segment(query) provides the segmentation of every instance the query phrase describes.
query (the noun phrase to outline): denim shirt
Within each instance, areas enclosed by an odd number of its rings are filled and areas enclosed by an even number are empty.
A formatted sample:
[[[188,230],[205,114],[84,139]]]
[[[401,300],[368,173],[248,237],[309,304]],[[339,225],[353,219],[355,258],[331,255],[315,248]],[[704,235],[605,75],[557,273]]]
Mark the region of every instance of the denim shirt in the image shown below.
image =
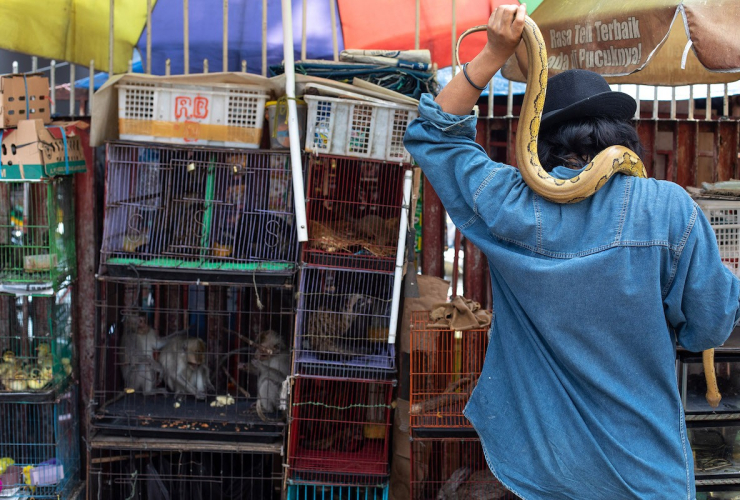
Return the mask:
[[[475,141],[476,117],[446,114],[427,93],[419,104],[420,117],[409,125],[404,144],[426,175],[458,229],[487,256],[490,268],[494,313],[484,368],[464,413],[480,436],[489,468],[506,487],[524,499],[667,499],[695,499],[694,470],[675,370],[676,342],[695,352],[722,345],[738,320],[740,282],[721,262],[713,229],[699,208],[681,187],[671,182],[615,175],[594,196],[575,204],[556,204],[543,199],[527,187],[517,169],[491,160]],[[578,171],[557,166],[552,175],[561,178],[573,177]]]

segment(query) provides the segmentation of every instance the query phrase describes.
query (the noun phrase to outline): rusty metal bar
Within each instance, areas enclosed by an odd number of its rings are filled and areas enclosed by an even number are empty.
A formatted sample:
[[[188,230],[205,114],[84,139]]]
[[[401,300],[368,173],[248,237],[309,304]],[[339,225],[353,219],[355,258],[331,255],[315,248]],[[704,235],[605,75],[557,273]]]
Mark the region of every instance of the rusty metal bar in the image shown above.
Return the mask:
[[[466,298],[473,300],[482,304],[486,303],[487,294],[485,277],[488,272],[488,263],[486,258],[482,252],[466,238],[464,248],[465,253],[463,279],[464,294]]]
[[[738,172],[738,121],[721,121],[717,123],[716,143],[717,157],[717,181],[725,181],[735,177]]]
[[[657,120],[642,120],[637,123],[637,130],[640,141],[644,148],[642,159],[648,172],[648,177],[654,177],[655,175],[654,163],[655,153],[655,139],[657,136]]]
[[[443,253],[444,243],[444,231],[446,223],[446,213],[441,201],[426,177],[425,176],[423,187],[422,235],[422,274],[444,278],[445,273],[444,266],[444,257]]]
[[[454,251],[452,267],[452,275],[451,282],[452,291],[451,293],[453,297],[458,295],[459,266],[459,257],[460,249],[461,245],[462,235],[459,229],[455,228],[454,243]]]
[[[698,122],[694,121],[678,121],[674,136],[674,149],[676,152],[673,159],[676,164],[676,183],[684,187],[696,185],[696,176],[698,165],[698,158],[697,154],[698,148]]]

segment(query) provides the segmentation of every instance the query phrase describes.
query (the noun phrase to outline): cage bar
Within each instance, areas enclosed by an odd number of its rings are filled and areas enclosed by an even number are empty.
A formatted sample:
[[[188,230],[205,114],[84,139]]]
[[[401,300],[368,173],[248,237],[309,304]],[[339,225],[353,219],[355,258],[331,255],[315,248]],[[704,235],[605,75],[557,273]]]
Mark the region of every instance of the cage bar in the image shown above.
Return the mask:
[[[482,370],[488,343],[488,331],[483,329],[462,331],[434,328],[430,326],[432,322],[428,311],[414,311],[411,318],[410,419],[411,427],[438,428],[468,428],[472,426],[463,413],[465,406]]]
[[[294,373],[304,375],[367,379],[386,378],[395,374],[395,348],[388,341],[393,283],[393,275],[373,272],[313,268],[305,267],[301,273],[294,346]]]
[[[107,438],[99,439],[95,437],[92,442],[87,462],[87,490],[89,499],[124,499],[151,500],[167,498],[181,500],[227,499],[236,500],[281,500],[282,458],[278,449],[253,449],[234,446],[229,443],[189,443],[185,441],[153,440],[142,441],[125,438]]]
[[[80,457],[78,428],[79,424],[77,390],[76,385],[69,385],[41,400],[22,402],[0,402],[0,458],[0,476],[3,497],[18,499],[48,499],[69,498],[71,490],[77,487]]]
[[[64,281],[75,275],[76,269],[74,225],[73,180],[71,176],[61,176],[37,182],[0,182],[0,286],[0,290],[10,291],[15,284],[32,285],[35,290],[56,288]]]
[[[403,203],[403,185],[405,168],[396,163],[329,156],[314,156],[310,157],[307,203],[309,240],[303,249],[303,260],[306,264],[318,266],[393,272]]]
[[[191,439],[213,439],[218,436],[237,441],[268,441],[283,437],[285,401],[281,405],[282,384],[290,373],[290,354],[288,348],[294,323],[294,303],[292,286],[258,285],[205,285],[194,283],[115,279],[103,281],[101,301],[97,304],[100,320],[96,340],[96,376],[93,383],[96,405],[92,422],[98,428],[133,436],[184,437]]]
[[[697,197],[696,202],[702,210],[713,228],[719,248],[721,260],[725,266],[737,276],[740,277],[740,201],[734,200],[702,199]]]
[[[388,500],[389,490],[388,485],[368,486],[334,485],[314,484],[289,484],[287,490],[287,500]]]
[[[200,274],[215,273],[247,276],[247,272],[288,274],[294,271],[298,255],[298,242],[295,234],[290,157],[287,153],[250,151],[241,149],[181,147],[146,144],[109,143],[106,183],[105,214],[101,272],[113,275],[126,275],[133,268],[140,272],[150,270],[171,271]]]
[[[413,435],[411,446],[411,500],[492,499],[515,500],[519,498],[506,489],[493,475],[487,465],[480,442],[477,437],[449,437],[443,438],[421,437]]]
[[[308,378],[297,377],[293,386],[288,456],[289,478],[295,483],[319,483],[331,485],[376,485],[386,482],[389,474],[389,439],[391,431],[391,418],[392,382]]]

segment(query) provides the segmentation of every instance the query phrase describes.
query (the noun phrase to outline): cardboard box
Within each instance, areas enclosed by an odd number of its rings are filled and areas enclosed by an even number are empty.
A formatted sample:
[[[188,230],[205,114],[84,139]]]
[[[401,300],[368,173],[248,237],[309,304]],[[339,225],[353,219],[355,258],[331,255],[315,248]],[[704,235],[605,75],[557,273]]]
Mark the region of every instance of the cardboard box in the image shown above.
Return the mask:
[[[87,171],[81,140],[75,133],[76,127],[88,125],[76,122],[62,123],[45,126],[41,120],[26,120],[19,122],[17,129],[3,131],[0,153],[0,181],[36,181],[60,175],[65,175]]]
[[[39,119],[45,124],[49,124],[51,120],[49,93],[49,79],[41,74],[12,74],[0,77],[0,128],[6,129],[16,127],[21,120]]]

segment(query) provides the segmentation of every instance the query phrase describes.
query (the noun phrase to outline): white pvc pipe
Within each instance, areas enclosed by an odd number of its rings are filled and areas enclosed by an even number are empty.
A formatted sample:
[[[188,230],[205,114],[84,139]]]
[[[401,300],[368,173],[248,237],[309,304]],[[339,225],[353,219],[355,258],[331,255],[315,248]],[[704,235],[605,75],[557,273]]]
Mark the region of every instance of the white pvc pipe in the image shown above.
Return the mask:
[[[299,242],[307,242],[308,238],[302,163],[297,116],[297,108],[295,98],[295,77],[293,45],[292,11],[291,0],[281,0],[282,6],[282,18],[284,37],[284,71],[286,78],[286,94],[288,106],[288,118],[290,150],[296,221],[297,234]]]
[[[267,9],[267,0],[263,0],[262,7],[262,51],[261,53],[262,57],[262,76],[267,76]],[[291,23],[291,36],[292,34],[292,25]],[[292,18],[291,16],[290,21],[292,23]],[[292,53],[292,47],[291,49],[291,55]]]
[[[51,113],[53,116],[56,112],[56,61],[53,59],[50,63],[50,85],[51,103],[50,110],[51,108]]]
[[[412,181],[413,173],[410,169],[405,172],[404,178],[403,201],[399,232],[399,239],[396,262],[392,300],[388,342],[390,344],[395,344],[400,303],[400,298],[403,275],[403,269],[406,258],[406,241],[411,200]]]
[[[338,47],[337,30],[336,13],[336,9],[335,0],[329,0],[330,4],[331,26],[332,37],[333,55],[334,61],[339,61]]]

